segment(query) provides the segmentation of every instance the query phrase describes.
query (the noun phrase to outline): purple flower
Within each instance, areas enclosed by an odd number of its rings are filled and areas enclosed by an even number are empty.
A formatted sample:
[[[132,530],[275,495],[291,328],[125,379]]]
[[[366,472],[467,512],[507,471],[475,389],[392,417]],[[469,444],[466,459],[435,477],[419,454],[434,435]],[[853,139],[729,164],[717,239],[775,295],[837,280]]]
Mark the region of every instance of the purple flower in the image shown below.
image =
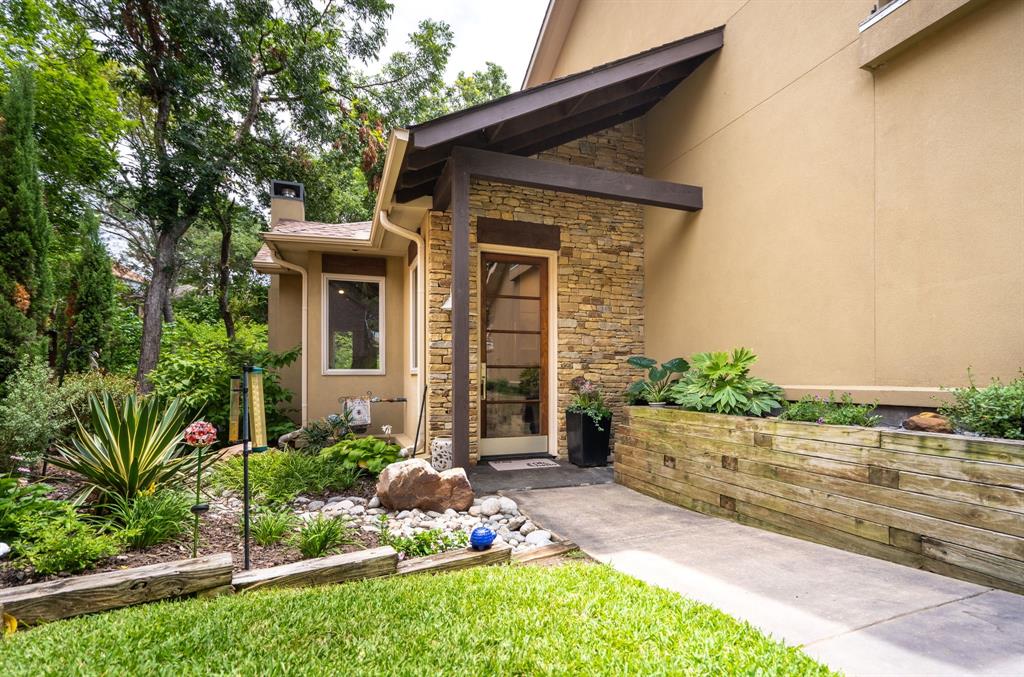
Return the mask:
[[[819,424],[824,424],[825,422],[824,418],[823,417],[819,417],[816,422]]]

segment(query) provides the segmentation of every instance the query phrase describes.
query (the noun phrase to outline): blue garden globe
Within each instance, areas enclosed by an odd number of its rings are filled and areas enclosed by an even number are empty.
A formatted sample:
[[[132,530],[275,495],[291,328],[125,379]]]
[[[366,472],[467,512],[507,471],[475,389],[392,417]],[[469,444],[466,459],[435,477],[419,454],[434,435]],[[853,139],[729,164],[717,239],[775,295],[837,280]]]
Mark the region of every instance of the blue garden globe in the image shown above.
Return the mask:
[[[491,545],[496,537],[496,533],[489,528],[481,526],[473,530],[470,537],[470,544],[473,549],[478,551],[487,550]]]

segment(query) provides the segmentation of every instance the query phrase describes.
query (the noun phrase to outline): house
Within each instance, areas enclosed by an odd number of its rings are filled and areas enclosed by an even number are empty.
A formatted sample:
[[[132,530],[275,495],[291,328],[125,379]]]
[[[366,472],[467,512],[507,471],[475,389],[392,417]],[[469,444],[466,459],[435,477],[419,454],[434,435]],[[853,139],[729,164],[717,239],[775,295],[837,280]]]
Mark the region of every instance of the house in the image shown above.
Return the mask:
[[[270,233],[254,265],[272,276],[269,311],[272,348],[304,345],[302,360],[283,380],[300,395],[303,421],[338,410],[337,397],[368,392],[408,402],[375,408],[374,423],[389,422],[408,440],[452,436],[457,464],[503,454],[565,454],[564,412],[572,378],[583,373],[622,407],[621,390],[638,375],[623,363],[633,353],[663,358],[746,345],[760,354],[757,374],[783,385],[789,397],[848,390],[858,400],[903,407],[934,407],[941,386],[964,384],[969,366],[976,380],[1014,377],[1024,357],[1024,4],[1018,0],[918,0],[810,2],[773,0],[641,3],[622,1],[551,0],[522,90],[486,104],[392,132],[374,219],[366,224],[320,224],[303,221],[301,185],[275,183]]]

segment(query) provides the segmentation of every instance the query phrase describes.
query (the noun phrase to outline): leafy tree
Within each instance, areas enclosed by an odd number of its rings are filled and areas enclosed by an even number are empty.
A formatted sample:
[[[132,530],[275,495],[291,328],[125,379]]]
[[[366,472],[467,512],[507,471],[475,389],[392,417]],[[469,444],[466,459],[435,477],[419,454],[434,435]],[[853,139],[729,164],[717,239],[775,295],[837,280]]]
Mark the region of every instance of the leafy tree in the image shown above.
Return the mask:
[[[72,270],[70,289],[65,302],[65,308],[62,320],[59,367],[59,374],[84,371],[96,366],[107,366],[107,354],[111,337],[111,323],[115,310],[114,279],[109,255],[99,238],[99,224],[95,216],[90,215],[83,228],[79,258]]]
[[[45,328],[50,309],[51,281],[47,258],[50,228],[43,202],[42,186],[39,178],[37,145],[33,134],[34,116],[34,85],[31,71],[25,66],[15,71],[3,103],[0,125],[0,380],[15,371],[21,355],[27,352],[39,352],[38,334]]]
[[[485,69],[468,75],[461,71],[453,84],[447,88],[446,93],[448,111],[455,111],[478,105],[499,97],[509,94],[511,90],[507,82],[507,75],[502,67],[491,62],[486,62]]]
[[[114,198],[128,218],[149,225],[154,237],[154,260],[145,302],[143,334],[138,369],[141,386],[149,387],[144,378],[158,362],[164,312],[174,279],[178,244],[214,199],[225,179],[239,170],[240,151],[286,121],[310,142],[322,141],[333,132],[333,118],[343,97],[351,96],[356,85],[350,60],[370,60],[383,44],[390,5],[382,0],[348,0],[324,4],[306,0],[261,1],[249,0],[142,3],[111,3],[106,0],[74,0],[73,4],[93,32],[99,50],[120,66],[123,108],[135,124],[123,143],[127,155],[121,169],[123,183]]]
[[[110,81],[116,76],[116,69],[99,55],[86,27],[76,14],[54,1],[40,0],[6,0],[0,4],[0,70],[10,73],[24,66],[32,67],[36,88],[36,108],[35,129],[39,150],[39,161],[50,220],[60,235],[68,236],[68,246],[74,248],[78,237],[80,223],[87,209],[91,191],[117,167],[116,143],[124,128],[117,95]],[[54,244],[61,244],[59,236]]]

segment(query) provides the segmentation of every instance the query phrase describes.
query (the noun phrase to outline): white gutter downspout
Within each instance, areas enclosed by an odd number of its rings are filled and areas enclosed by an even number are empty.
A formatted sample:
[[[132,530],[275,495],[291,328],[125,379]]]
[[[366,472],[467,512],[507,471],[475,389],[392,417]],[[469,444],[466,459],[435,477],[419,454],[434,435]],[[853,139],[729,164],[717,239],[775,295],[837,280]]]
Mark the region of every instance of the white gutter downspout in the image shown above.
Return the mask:
[[[273,243],[265,241],[271,253],[271,258],[277,266],[300,273],[301,279],[301,354],[300,358],[301,370],[300,388],[301,394],[301,424],[304,428],[308,421],[308,356],[308,281],[306,269],[283,259]]]
[[[416,333],[418,337],[417,346],[417,397],[422,399],[423,395],[426,374],[425,353],[426,286],[425,279],[425,254],[423,237],[418,233],[403,228],[390,221],[387,212],[383,209],[378,212],[379,222],[385,231],[414,242],[417,248],[417,303]],[[423,403],[416,401],[417,418]],[[424,433],[424,445],[427,437]]]

